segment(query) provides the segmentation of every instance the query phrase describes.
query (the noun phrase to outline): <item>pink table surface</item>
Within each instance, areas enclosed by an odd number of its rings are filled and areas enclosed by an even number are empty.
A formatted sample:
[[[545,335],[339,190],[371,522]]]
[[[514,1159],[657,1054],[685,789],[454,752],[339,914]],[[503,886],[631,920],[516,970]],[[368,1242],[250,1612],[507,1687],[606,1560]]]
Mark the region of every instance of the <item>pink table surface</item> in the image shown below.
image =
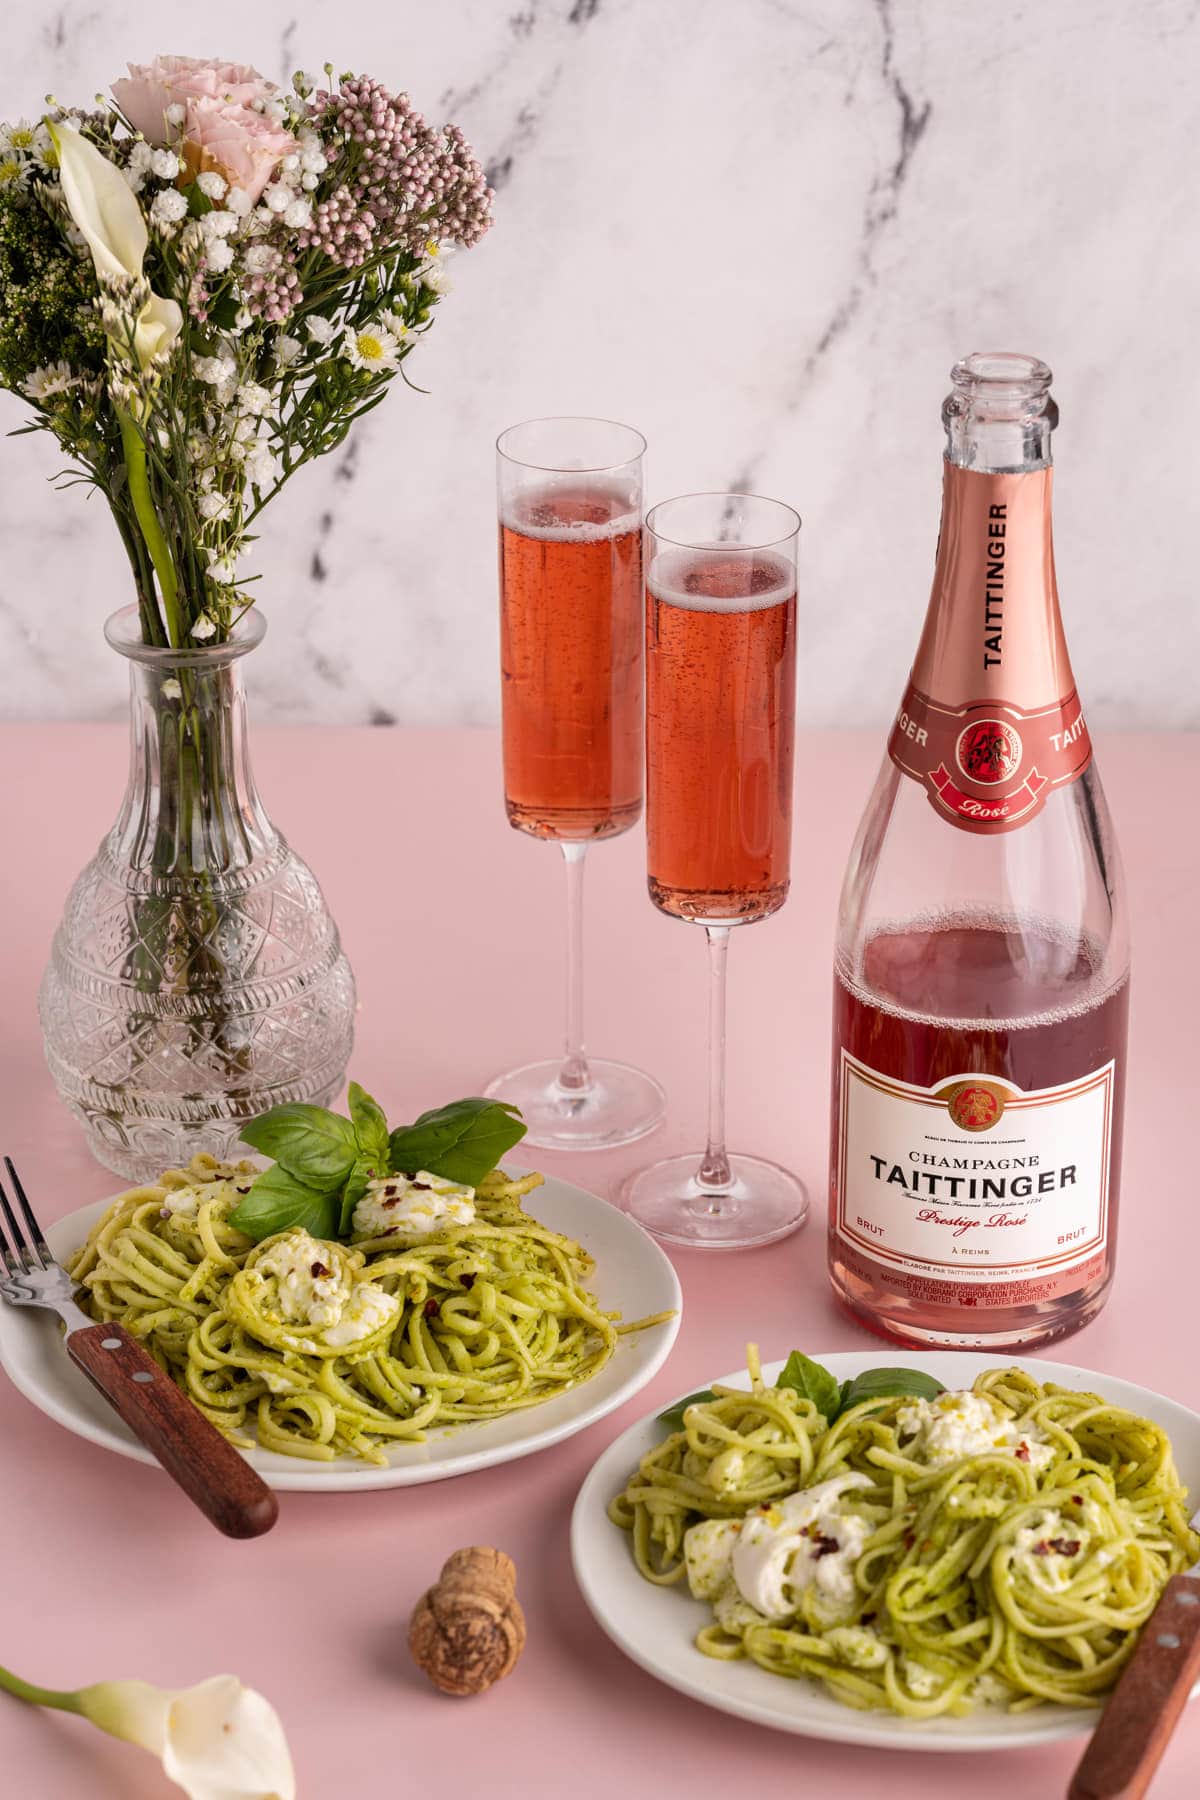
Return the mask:
[[[628,1663],[594,1624],[575,1587],[568,1557],[569,1510],[583,1475],[609,1440],[649,1408],[739,1364],[748,1337],[768,1356],[862,1347],[872,1341],[835,1310],[824,1281],[824,1239],[831,928],[845,853],[881,747],[875,737],[825,735],[800,741],[793,898],[779,917],[735,939],[730,968],[730,1141],[789,1162],[812,1184],[813,1216],[806,1231],[770,1249],[734,1255],[678,1254],[687,1310],[676,1350],[654,1383],[625,1410],[537,1458],[424,1488],[346,1496],[285,1495],[279,1527],[252,1545],[221,1540],[159,1474],[68,1436],[0,1381],[0,1659],[48,1686],[132,1673],[179,1685],[228,1668],[272,1697],[290,1732],[303,1800],[358,1794],[579,1800],[796,1792],[819,1799],[1061,1796],[1079,1745],[983,1757],[903,1755],[805,1741],[733,1720],[678,1696]],[[358,975],[362,999],[354,1071],[398,1115],[477,1089],[494,1071],[558,1048],[561,886],[556,854],[507,830],[501,806],[497,740],[491,732],[310,729],[259,730],[256,763],[269,810],[320,874]],[[1194,1297],[1200,1238],[1195,1182],[1196,894],[1200,846],[1191,802],[1200,776],[1200,737],[1112,738],[1099,745],[1133,890],[1136,959],[1121,1265],[1113,1301],[1096,1323],[1051,1354],[1151,1386],[1200,1407]],[[3,1028],[0,1038],[0,1136],[47,1219],[120,1186],[91,1160],[56,1098],[40,1054],[35,986],[68,885],[115,812],[126,756],[120,727],[0,727]],[[644,893],[639,832],[595,850],[589,871],[588,1042],[654,1070],[669,1087],[670,1119],[657,1136],[618,1154],[541,1157],[543,1166],[604,1194],[640,1159],[698,1145],[703,1119],[704,969],[700,936],[655,914]],[[530,1633],[518,1670],[481,1699],[440,1698],[407,1660],[408,1612],[453,1547],[481,1540],[513,1554]],[[14,1800],[152,1800],[176,1791],[150,1759],[71,1720],[0,1700],[0,1791]],[[1200,1792],[1200,1705],[1180,1728],[1152,1790],[1157,1800],[1183,1800]]]

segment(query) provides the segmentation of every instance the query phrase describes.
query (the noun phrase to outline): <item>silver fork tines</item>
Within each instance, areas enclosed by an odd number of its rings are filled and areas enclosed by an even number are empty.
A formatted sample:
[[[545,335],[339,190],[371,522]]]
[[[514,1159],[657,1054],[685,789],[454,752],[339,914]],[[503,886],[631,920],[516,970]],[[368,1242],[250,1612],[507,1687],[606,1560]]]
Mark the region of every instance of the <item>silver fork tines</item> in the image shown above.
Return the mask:
[[[39,1267],[45,1270],[54,1262],[40,1228],[33,1214],[22,1184],[11,1159],[5,1155],[4,1162],[21,1211],[28,1227]],[[0,1181],[0,1204],[11,1243],[21,1269],[27,1272],[33,1267],[30,1249],[14,1214],[2,1181]],[[0,1252],[3,1256],[7,1273],[15,1276],[16,1270],[10,1266],[8,1250],[0,1234]]]
[[[90,1323],[74,1303],[75,1288],[66,1271],[54,1260],[11,1159],[6,1156],[4,1162],[24,1227],[10,1201],[4,1182],[0,1179],[0,1213],[4,1221],[0,1233],[0,1262],[4,1271],[0,1281],[0,1297],[14,1304],[44,1306],[58,1311],[72,1329]]]

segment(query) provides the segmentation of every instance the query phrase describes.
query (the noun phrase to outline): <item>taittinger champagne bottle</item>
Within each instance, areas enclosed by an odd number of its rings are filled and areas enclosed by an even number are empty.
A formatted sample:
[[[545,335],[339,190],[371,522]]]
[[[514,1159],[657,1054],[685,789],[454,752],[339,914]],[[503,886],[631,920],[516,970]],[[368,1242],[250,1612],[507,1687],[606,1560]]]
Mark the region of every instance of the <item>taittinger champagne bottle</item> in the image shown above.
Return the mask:
[[[1057,418],[1047,366],[1030,356],[973,354],[955,367],[943,417],[948,437],[941,530],[932,594],[914,666],[845,875],[836,946],[829,1261],[836,1295],[866,1325],[901,1342],[995,1348],[1042,1343],[1082,1327],[1102,1307],[1112,1280],[1119,1182],[1128,1003],[1128,940],[1120,862],[1066,648],[1056,587],[1051,532],[1051,432]]]

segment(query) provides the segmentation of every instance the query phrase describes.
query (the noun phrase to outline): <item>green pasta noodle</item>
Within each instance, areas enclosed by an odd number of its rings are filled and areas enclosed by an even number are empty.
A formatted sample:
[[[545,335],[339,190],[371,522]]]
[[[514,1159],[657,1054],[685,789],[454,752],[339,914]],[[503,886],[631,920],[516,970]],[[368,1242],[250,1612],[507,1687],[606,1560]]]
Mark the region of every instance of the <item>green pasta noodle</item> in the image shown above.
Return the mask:
[[[622,1333],[660,1322],[658,1317],[623,1326],[619,1314],[603,1312],[585,1285],[595,1264],[577,1243],[544,1227],[523,1210],[523,1197],[543,1182],[537,1173],[512,1179],[495,1169],[476,1190],[475,1219],[408,1242],[392,1233],[344,1244],[298,1236],[313,1254],[312,1271],[340,1301],[335,1327],[290,1319],[284,1302],[279,1248],[290,1254],[296,1228],[255,1244],[229,1221],[259,1171],[252,1163],[227,1164],[201,1154],[189,1166],[118,1197],[66,1265],[92,1318],[122,1321],[213,1423],[236,1443],[323,1462],[350,1454],[383,1465],[389,1441],[421,1442],[430,1429],[482,1421],[539,1404],[588,1380],[607,1364]]]
[[[1097,1707],[1111,1691],[1169,1577],[1200,1557],[1168,1437],[1157,1425],[1097,1396],[1040,1383],[1021,1370],[998,1368],[979,1377],[971,1389],[925,1401],[900,1396],[863,1400],[828,1425],[813,1403],[789,1388],[768,1388],[750,1347],[751,1391],[722,1388],[687,1408],[683,1427],[648,1452],[608,1512],[630,1534],[638,1570],[651,1583],[684,1585],[713,1606],[714,1620],[697,1634],[697,1649],[712,1658],[748,1658],[780,1677],[813,1678],[850,1707],[887,1709],[911,1718],[964,1713],[986,1700],[1020,1711],[1048,1702]]]

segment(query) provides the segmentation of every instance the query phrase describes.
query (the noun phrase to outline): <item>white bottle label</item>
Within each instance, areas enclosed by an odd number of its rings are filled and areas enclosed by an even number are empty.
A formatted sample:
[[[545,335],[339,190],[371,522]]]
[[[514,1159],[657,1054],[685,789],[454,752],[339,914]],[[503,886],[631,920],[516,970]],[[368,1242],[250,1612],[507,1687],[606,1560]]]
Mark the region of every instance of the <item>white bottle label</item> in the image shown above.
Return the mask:
[[[1027,1091],[989,1076],[963,1074],[926,1089],[883,1075],[842,1050],[837,1231],[861,1253],[896,1270],[957,1286],[1059,1277],[1103,1251],[1107,1238],[1115,1062],[1059,1087]]]

